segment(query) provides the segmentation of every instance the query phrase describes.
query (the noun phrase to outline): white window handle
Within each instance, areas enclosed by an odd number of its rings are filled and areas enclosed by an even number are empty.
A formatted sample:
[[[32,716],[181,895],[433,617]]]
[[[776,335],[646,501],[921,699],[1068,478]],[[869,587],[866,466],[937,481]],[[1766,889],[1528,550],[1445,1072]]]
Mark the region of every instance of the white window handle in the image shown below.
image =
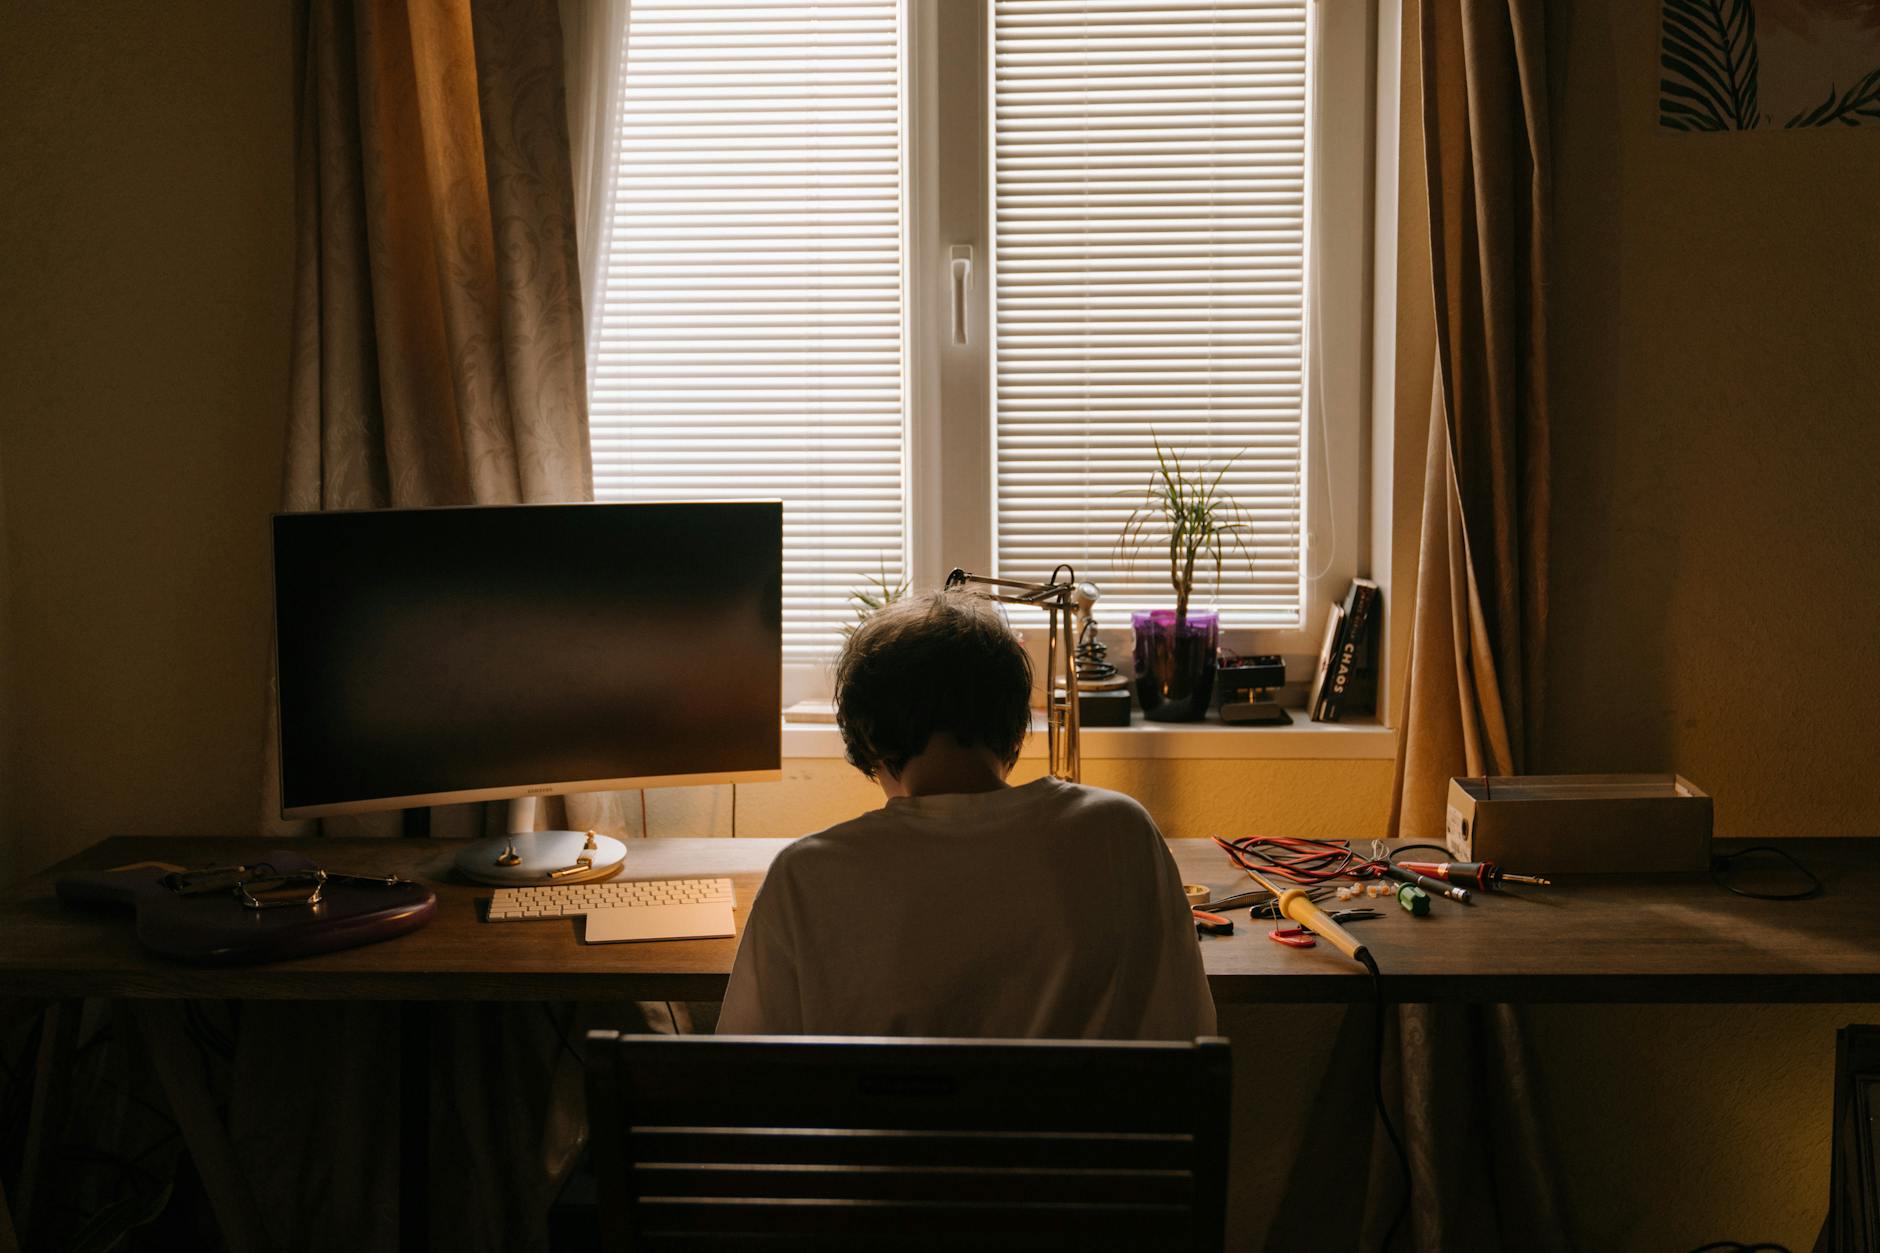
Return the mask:
[[[971,289],[973,260],[973,249],[971,245],[952,245],[949,250],[952,338],[955,347],[968,344],[968,297]]]

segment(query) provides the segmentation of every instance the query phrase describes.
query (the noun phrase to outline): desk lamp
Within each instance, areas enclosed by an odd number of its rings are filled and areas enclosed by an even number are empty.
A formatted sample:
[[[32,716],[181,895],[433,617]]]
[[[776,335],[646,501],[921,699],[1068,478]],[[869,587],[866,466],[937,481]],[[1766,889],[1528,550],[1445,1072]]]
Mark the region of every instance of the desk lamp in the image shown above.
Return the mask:
[[[995,589],[985,594],[1001,603],[1041,606],[1048,614],[1048,637],[1045,687],[1048,773],[1069,783],[1078,781],[1080,773],[1079,738],[1080,723],[1073,624],[1074,611],[1095,599],[1095,589],[1088,584],[1078,584],[1069,564],[1059,564],[1045,583],[1030,583],[971,574],[955,567],[944,582],[947,589],[973,584]]]

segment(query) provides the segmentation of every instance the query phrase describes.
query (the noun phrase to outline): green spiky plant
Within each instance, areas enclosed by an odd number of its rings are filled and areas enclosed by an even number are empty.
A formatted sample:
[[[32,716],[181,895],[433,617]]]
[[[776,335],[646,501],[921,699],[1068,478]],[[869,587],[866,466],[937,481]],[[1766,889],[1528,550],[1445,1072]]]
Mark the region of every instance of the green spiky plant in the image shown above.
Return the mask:
[[[1252,554],[1244,538],[1253,525],[1236,499],[1222,490],[1223,479],[1237,458],[1231,458],[1211,474],[1206,466],[1194,469],[1184,465],[1178,453],[1161,447],[1158,436],[1152,432],[1157,466],[1145,488],[1142,503],[1126,518],[1117,549],[1130,558],[1150,544],[1167,547],[1171,585],[1176,594],[1175,620],[1178,632],[1187,622],[1187,611],[1195,586],[1197,564],[1204,556],[1211,559],[1217,587],[1229,552],[1238,552],[1252,567]]]
[[[887,606],[905,598],[909,594],[910,584],[906,577],[894,581],[887,573],[884,558],[876,576],[867,576],[869,583],[850,590],[849,599],[855,610],[855,620],[843,626],[842,631],[845,640],[851,636],[857,628],[871,616]]]

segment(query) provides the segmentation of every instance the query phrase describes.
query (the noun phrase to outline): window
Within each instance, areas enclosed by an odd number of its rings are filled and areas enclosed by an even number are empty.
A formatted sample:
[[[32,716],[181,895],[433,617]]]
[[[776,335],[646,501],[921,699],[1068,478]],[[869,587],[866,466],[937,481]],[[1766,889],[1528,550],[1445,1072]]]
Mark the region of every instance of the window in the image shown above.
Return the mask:
[[[813,4],[633,0],[626,19],[609,232],[589,399],[596,494],[601,500],[782,499],[785,505],[784,647],[787,660],[806,661],[829,652],[851,610],[848,590],[872,577],[898,583],[905,569],[900,24],[896,0],[821,0]]]
[[[1212,463],[1255,521],[1252,563],[1230,563],[1213,602],[1237,647],[1312,654],[1322,608],[1357,568],[1368,69],[1365,18],[1320,14],[1309,0],[1130,3],[1114,0],[826,0],[813,3],[634,0],[624,35],[608,258],[601,281],[591,403],[597,494],[601,499],[781,497],[786,503],[786,660],[802,672],[785,699],[808,694],[852,613],[849,592],[880,580],[935,585],[952,565],[1037,580],[1065,560],[1106,589],[1098,618],[1126,630],[1125,610],[1171,603],[1155,554],[1118,568],[1114,540],[1154,466],[1152,435],[1191,463]],[[1329,77],[1351,84],[1338,94],[1312,90]]]
[[[1116,561],[1115,540],[1157,468],[1157,446],[1193,467],[1217,466],[1223,488],[1240,501],[1253,529],[1242,536],[1252,557],[1228,560],[1210,602],[1239,625],[1298,627],[1303,613],[1301,577],[1303,459],[1307,12],[1304,0],[1179,5],[1058,4],[1054,0],[1001,0],[993,10],[994,396],[996,563],[1001,570],[1045,572],[1060,560],[1094,574],[1112,607],[1167,607],[1167,560]]]

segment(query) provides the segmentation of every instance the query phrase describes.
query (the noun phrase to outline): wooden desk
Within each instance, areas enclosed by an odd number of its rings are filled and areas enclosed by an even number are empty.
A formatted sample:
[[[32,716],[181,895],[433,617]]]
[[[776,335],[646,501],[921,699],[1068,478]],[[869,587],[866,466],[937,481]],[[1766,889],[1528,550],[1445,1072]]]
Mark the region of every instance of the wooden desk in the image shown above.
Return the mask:
[[[126,918],[61,907],[52,886],[61,873],[157,859],[201,866],[251,860],[280,843],[231,839],[118,838],[103,842],[0,895],[0,996],[49,997],[19,1201],[24,1229],[49,1127],[56,1126],[75,997],[128,997],[232,1250],[267,1248],[265,1226],[241,1175],[175,1002],[187,998],[467,1001],[620,999],[707,1000],[721,997],[736,950],[733,940],[587,946],[578,942],[577,920],[487,924],[480,914],[491,889],[456,881],[449,868],[457,843],[413,840],[321,840],[299,845],[334,870],[401,874],[426,881],[438,891],[440,908],[431,925],[391,942],[274,965],[202,969],[171,962],[141,950]],[[1674,1002],[1880,1002],[1880,840],[1808,840],[1783,842],[1824,880],[1826,895],[1807,902],[1765,902],[1731,895],[1703,876],[1637,882],[1588,879],[1478,897],[1471,907],[1434,902],[1432,916],[1417,920],[1391,905],[1380,920],[1353,924],[1379,959],[1386,996],[1397,1001]],[[1236,935],[1203,940],[1203,958],[1217,1002],[1335,1002],[1369,1000],[1369,978],[1327,946],[1303,951],[1276,945],[1238,911]],[[629,873],[638,876],[731,876],[736,886],[739,926],[768,866],[786,839],[652,839],[629,844]],[[1211,841],[1172,841],[1184,878],[1226,892],[1244,884]],[[420,1104],[405,1115],[408,1177],[422,1179],[422,1132],[429,1119]],[[407,1068],[424,1073],[422,1042],[410,1047]],[[410,1248],[425,1245],[421,1224],[408,1233]]]
[[[1767,902],[1735,897],[1702,876],[1636,882],[1590,879],[1479,896],[1471,907],[1435,901],[1431,917],[1416,919],[1392,907],[1383,919],[1353,925],[1378,957],[1389,998],[1404,1001],[1653,1002],[1880,1002],[1880,840],[1783,841],[1821,877],[1828,892],[1812,902]],[[103,842],[0,896],[0,995],[54,997],[451,1000],[718,999],[736,953],[734,940],[588,946],[578,943],[578,921],[487,924],[480,911],[491,889],[459,882],[447,870],[457,845],[447,841],[322,840],[307,847],[333,869],[401,873],[428,882],[439,892],[439,915],[423,930],[391,942],[275,965],[208,969],[179,965],[143,952],[125,921],[59,906],[51,885],[61,873],[156,858],[196,865],[241,861],[272,846],[257,840],[120,838]],[[1364,973],[1323,945],[1307,952],[1276,945],[1240,911],[1235,936],[1205,939],[1202,952],[1217,1002],[1355,1002],[1371,995]],[[731,876],[736,886],[739,925],[769,863],[786,839],[650,839],[629,844],[629,873],[638,876]],[[1223,890],[1240,887],[1224,856],[1207,840],[1171,841],[1185,879]]]

